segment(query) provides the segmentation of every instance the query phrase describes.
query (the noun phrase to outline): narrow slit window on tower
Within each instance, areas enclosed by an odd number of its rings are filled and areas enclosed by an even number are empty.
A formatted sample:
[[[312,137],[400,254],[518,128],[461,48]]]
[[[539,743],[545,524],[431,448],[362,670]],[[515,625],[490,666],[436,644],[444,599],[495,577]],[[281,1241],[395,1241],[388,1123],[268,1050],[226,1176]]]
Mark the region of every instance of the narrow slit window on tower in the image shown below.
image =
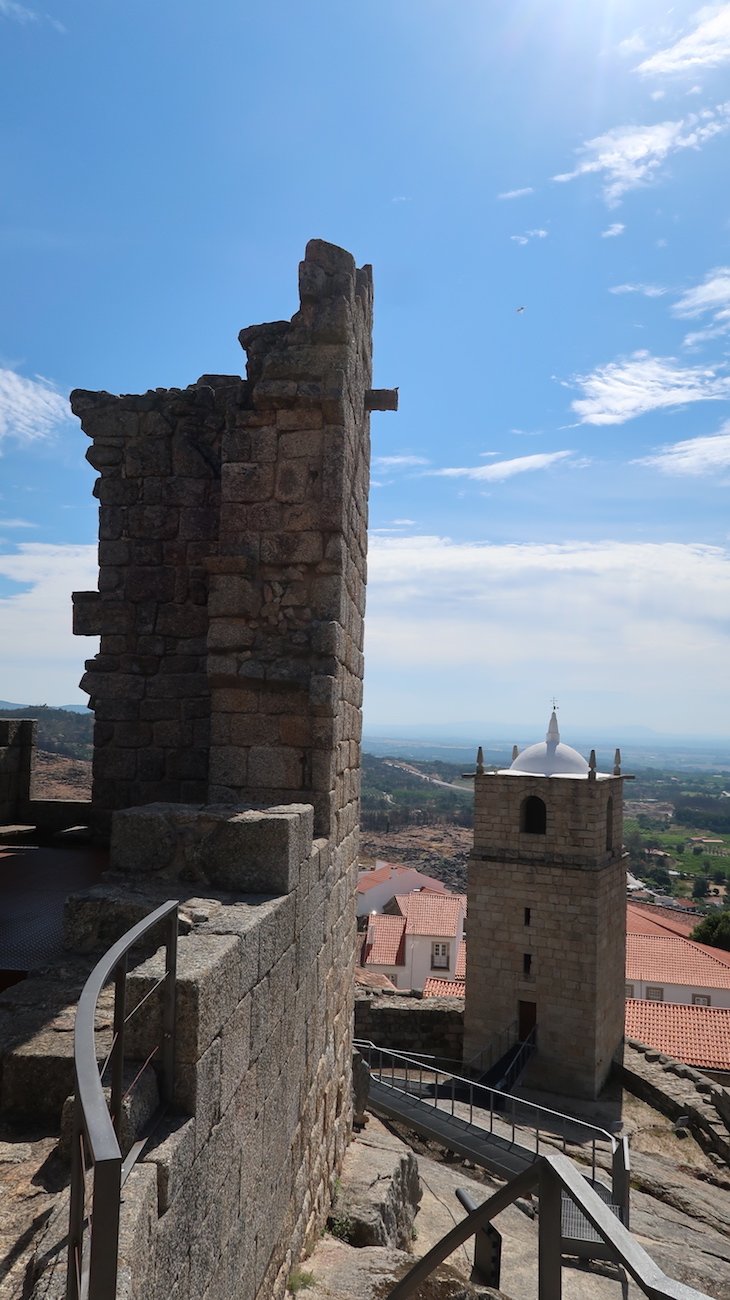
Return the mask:
[[[531,976],[532,958],[532,954],[528,953],[523,953],[523,975],[527,977]]]
[[[524,907],[524,926],[530,926],[531,922],[531,907]]]
[[[611,850],[613,847],[613,799],[610,795],[607,802],[606,817],[606,850]]]
[[[543,800],[537,796],[531,795],[523,800],[520,811],[520,831],[524,833],[545,835],[546,831],[546,806]]]

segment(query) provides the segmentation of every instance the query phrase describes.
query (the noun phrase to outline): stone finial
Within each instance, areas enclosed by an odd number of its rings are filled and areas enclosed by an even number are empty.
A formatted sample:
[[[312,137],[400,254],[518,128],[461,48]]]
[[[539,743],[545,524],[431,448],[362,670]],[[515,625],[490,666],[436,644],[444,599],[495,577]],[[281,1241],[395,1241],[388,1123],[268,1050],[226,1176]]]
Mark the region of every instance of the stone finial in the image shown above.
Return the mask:
[[[589,759],[589,771],[588,775],[589,779],[596,780],[596,768],[597,766],[595,749],[591,749]]]
[[[621,776],[621,753],[619,748],[616,748],[614,758],[613,776]]]
[[[477,751],[476,770],[477,775],[484,775],[483,747],[479,746]]]
[[[512,750],[512,763],[516,760],[519,755],[519,749],[517,745],[518,744],[514,744]]]

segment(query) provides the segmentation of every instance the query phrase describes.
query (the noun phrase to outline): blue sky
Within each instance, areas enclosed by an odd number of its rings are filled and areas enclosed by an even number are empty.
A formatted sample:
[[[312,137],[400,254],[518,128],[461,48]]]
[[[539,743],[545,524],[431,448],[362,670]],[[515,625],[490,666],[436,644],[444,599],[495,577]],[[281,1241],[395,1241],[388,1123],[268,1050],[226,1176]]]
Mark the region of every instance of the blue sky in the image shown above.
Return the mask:
[[[0,143],[3,177],[0,228],[0,697],[25,702],[82,702],[77,683],[93,644],[70,637],[70,591],[95,586],[96,508],[84,437],[65,404],[72,386],[132,392],[243,368],[236,332],[249,323],[288,316],[296,307],[296,267],[308,237],[329,238],[375,266],[375,383],[400,386],[400,413],[374,416],[365,723],[466,722],[543,726],[552,693],[560,699],[562,727],[643,725],[674,733],[722,735],[730,722],[730,201],[730,4],[662,4],[644,0],[528,0],[510,6],[482,0],[330,0],[217,3],[86,0],[0,0]]]

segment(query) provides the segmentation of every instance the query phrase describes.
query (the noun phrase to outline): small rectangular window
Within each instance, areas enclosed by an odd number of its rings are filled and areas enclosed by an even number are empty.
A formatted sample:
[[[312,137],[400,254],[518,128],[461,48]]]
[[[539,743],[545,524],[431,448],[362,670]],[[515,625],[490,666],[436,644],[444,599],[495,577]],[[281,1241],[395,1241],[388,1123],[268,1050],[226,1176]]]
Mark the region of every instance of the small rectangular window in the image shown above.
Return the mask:
[[[532,954],[526,952],[523,956],[523,974],[526,976],[530,976],[531,972],[532,958]]]
[[[524,926],[530,926],[531,922],[531,907],[524,907]]]
[[[664,1001],[664,991],[663,987],[657,986],[651,986],[647,985],[646,990],[646,1000]]]
[[[627,982],[625,986],[625,997],[633,999],[635,995],[634,990],[634,984]]]
[[[702,994],[692,994],[692,1005],[701,1006],[711,1006],[711,1000],[710,996]]]

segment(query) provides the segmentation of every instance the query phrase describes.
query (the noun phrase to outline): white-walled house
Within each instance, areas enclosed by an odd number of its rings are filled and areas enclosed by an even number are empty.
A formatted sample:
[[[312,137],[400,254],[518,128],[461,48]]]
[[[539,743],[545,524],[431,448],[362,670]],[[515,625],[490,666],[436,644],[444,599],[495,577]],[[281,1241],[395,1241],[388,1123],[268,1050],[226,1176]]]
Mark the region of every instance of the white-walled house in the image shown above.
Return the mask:
[[[709,947],[676,935],[649,935],[628,933],[627,938],[626,981],[626,998],[688,1005],[730,1008],[730,953]]]
[[[405,895],[395,895],[392,913],[371,915],[363,942],[360,963],[366,969],[387,975],[397,988],[421,991],[429,978],[436,976],[448,980],[456,979],[458,966],[463,967],[464,955],[463,951],[466,910],[466,895],[421,891]]]

